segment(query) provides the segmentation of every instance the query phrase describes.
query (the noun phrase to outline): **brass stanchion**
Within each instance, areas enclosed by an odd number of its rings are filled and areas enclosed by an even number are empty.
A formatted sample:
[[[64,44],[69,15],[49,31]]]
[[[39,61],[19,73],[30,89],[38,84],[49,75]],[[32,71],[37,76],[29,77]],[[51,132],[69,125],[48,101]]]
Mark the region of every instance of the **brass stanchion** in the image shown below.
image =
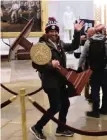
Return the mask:
[[[10,101],[13,102],[17,97],[18,96],[14,96],[10,98]]]
[[[23,140],[27,140],[27,135],[26,122],[26,114],[25,101],[25,89],[24,88],[20,90],[20,101],[21,107],[22,121],[22,130]]]

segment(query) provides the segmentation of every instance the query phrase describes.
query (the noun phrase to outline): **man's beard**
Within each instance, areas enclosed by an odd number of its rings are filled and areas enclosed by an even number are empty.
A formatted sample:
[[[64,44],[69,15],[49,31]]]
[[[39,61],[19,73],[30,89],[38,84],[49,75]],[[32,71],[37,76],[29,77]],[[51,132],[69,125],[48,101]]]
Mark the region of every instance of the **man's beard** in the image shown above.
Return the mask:
[[[52,35],[54,36],[49,36],[49,39],[51,39],[51,41],[56,42],[58,41],[58,35]]]

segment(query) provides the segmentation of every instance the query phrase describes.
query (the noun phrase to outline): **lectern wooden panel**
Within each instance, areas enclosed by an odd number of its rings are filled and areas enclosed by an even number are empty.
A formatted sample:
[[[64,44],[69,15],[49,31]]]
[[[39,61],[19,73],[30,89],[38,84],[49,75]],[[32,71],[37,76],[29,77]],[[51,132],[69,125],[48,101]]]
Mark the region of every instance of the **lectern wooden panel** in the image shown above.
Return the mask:
[[[74,87],[76,92],[74,93],[75,97],[76,95],[80,95],[83,89],[88,82],[90,77],[92,73],[92,71],[93,70],[89,69],[83,72],[77,73],[76,71],[72,70],[68,71],[68,70],[60,66],[59,66],[58,70],[65,78],[66,76],[66,78],[69,82],[73,84]]]

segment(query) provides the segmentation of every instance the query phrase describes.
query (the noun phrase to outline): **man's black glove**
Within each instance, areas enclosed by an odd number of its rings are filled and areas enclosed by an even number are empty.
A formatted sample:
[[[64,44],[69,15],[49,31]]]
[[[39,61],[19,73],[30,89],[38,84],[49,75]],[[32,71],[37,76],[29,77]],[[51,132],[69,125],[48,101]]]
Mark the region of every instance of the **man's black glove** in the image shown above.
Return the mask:
[[[82,67],[78,67],[77,72],[80,73],[78,72],[83,72],[83,71]]]

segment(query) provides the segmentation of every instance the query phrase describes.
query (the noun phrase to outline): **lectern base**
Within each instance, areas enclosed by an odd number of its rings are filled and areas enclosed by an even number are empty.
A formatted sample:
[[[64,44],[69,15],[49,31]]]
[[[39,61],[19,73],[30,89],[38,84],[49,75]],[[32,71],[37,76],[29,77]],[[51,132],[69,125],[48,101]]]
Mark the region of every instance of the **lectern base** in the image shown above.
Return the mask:
[[[31,59],[30,56],[30,55],[29,51],[24,50],[22,49],[23,50],[18,50],[16,54],[16,59],[19,60],[27,60]]]

